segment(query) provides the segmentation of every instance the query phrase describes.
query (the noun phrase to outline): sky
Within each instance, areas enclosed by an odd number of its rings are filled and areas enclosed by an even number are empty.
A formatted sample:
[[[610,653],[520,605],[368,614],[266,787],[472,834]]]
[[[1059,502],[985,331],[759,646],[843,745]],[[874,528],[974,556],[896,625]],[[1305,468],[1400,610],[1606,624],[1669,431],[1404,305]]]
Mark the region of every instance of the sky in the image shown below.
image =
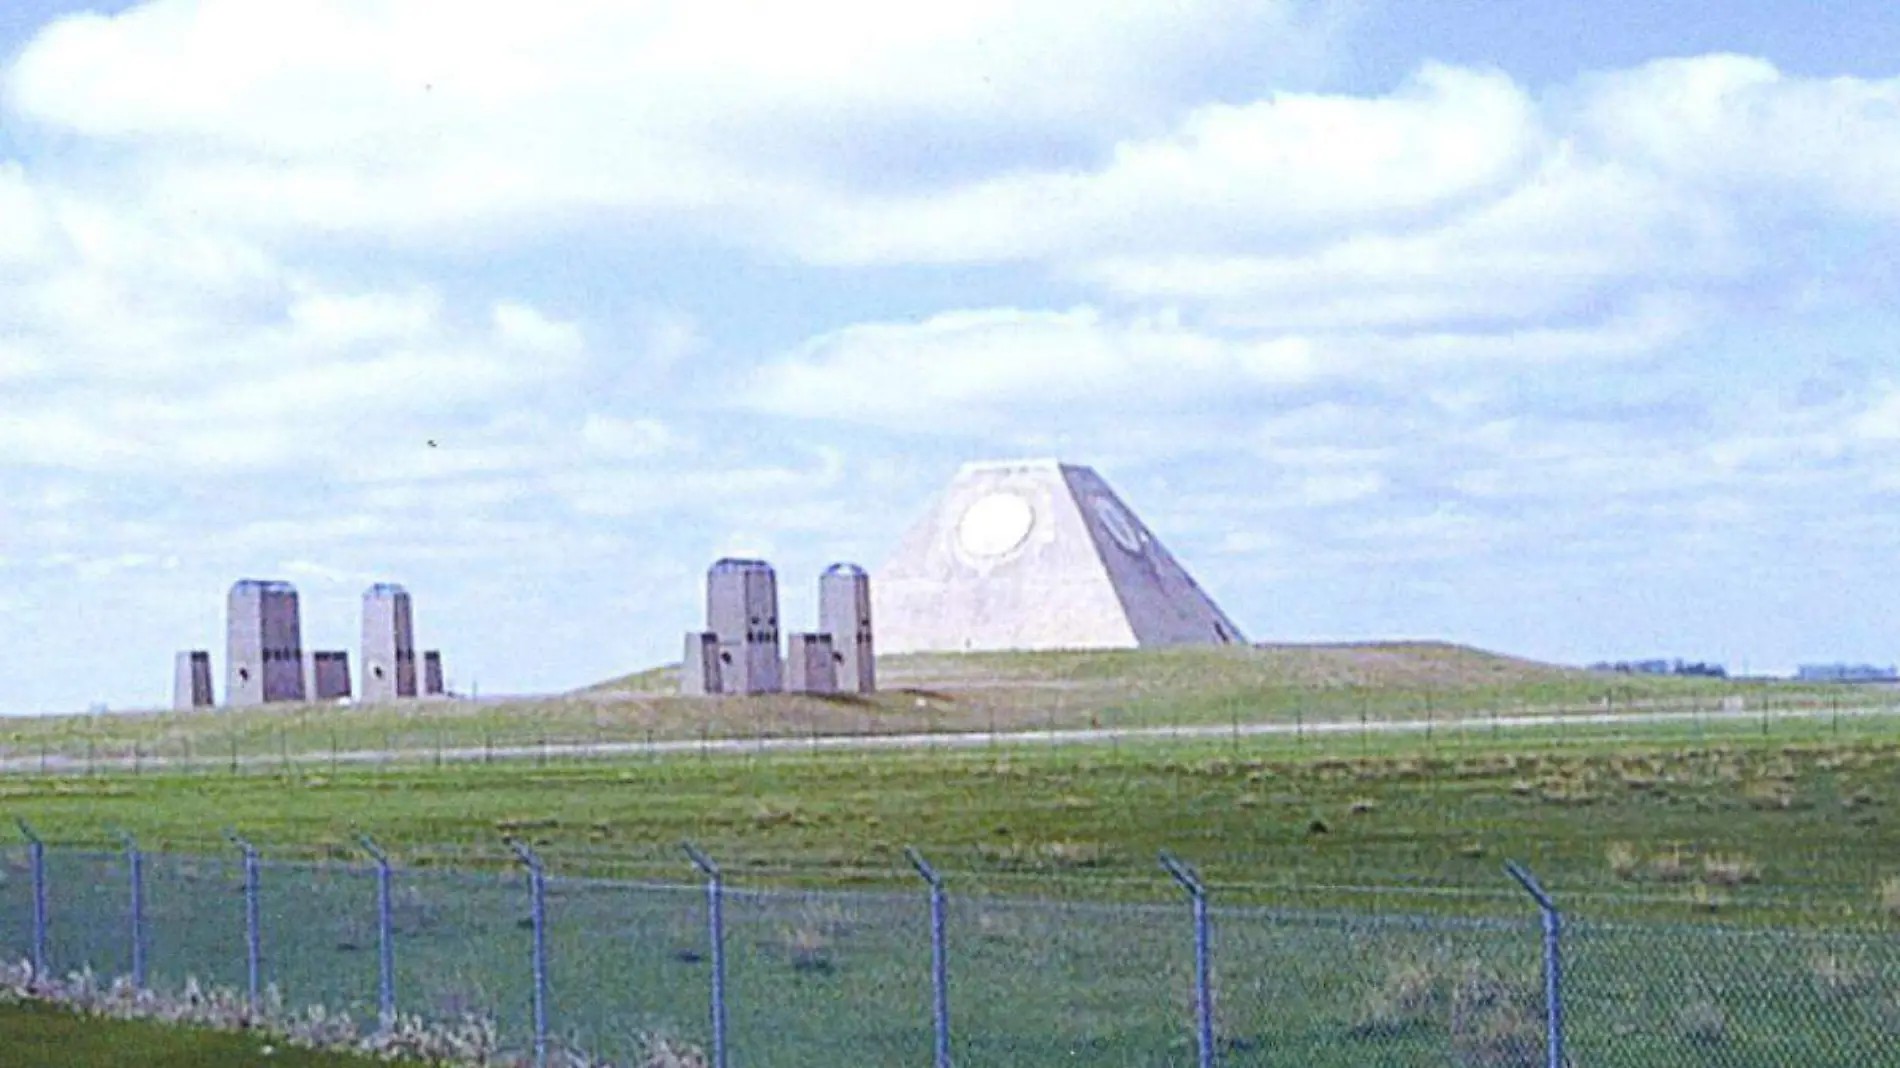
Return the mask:
[[[1808,661],[1900,661],[1889,583],[1900,525],[1900,29],[1885,0],[1694,5],[1225,0],[957,4],[370,0],[158,0],[93,9],[9,0],[0,29],[0,714],[163,705],[176,649],[211,648],[221,677],[223,598],[237,578],[284,578],[300,588],[306,648],[354,648],[361,590],[386,579],[412,590],[420,643],[443,650],[452,687],[497,694],[562,690],[676,658],[716,556],[763,554],[779,568],[787,627],[813,616],[817,571],[836,559],[878,567],[963,461],[1048,455],[1096,467],[1255,641],[1438,638],[1561,663],[1671,655],[1776,673]]]

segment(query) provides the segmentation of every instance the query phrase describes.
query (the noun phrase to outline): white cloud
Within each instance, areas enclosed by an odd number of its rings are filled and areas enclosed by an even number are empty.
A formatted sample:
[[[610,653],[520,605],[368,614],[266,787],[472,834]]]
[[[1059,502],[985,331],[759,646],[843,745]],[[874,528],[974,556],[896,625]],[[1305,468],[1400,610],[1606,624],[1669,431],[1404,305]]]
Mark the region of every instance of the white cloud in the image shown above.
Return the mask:
[[[442,301],[436,293],[419,290],[405,293],[360,293],[306,292],[293,301],[286,314],[292,331],[318,344],[341,346],[362,341],[411,340],[424,337],[439,327],[442,314]]]
[[[1852,433],[1861,439],[1873,442],[1900,442],[1900,385],[1886,385],[1875,397],[1849,424]]]
[[[1304,244],[1339,230],[1414,220],[1496,194],[1534,157],[1539,137],[1530,101],[1505,77],[1429,64],[1407,85],[1382,99],[1283,93],[1246,105],[1213,105],[1194,110],[1165,136],[1121,141],[1106,162],[1094,169],[1009,174],[947,192],[851,203],[815,216],[800,242],[820,258],[851,262],[1071,258],[1097,251],[1191,247],[1243,248],[1262,244]]]
[[[1582,127],[1604,152],[1652,167],[1674,178],[1726,192],[1764,192],[1798,206],[1814,204],[1891,220],[1900,216],[1900,78],[1878,81],[1846,77],[1819,79],[1788,76],[1764,60],[1732,54],[1661,61],[1600,77],[1580,109]]]
[[[1317,248],[1272,255],[1173,254],[1105,257],[1078,267],[1078,275],[1128,297],[1206,301],[1228,322],[1302,329],[1365,329],[1479,321],[1524,323],[1594,311],[1606,290],[1639,283],[1652,288],[1728,279],[1753,266],[1754,254],[1713,207],[1684,198],[1657,177],[1607,163],[1592,163],[1560,150],[1508,192],[1437,223],[1411,229],[1342,230],[1338,239]]]
[[[32,263],[42,250],[48,228],[39,194],[30,184],[24,169],[17,162],[0,161],[0,269]]]
[[[1196,332],[1166,318],[1118,319],[1089,307],[1063,312],[1031,312],[1008,309],[940,314],[917,324],[866,324],[818,338],[758,374],[748,392],[748,404],[780,414],[909,428],[986,428],[1011,411],[1073,410],[1083,414],[1112,414],[1133,399],[1143,411],[1192,409],[1212,393],[1299,385],[1329,372],[1300,338],[1232,342]]]
[[[639,459],[662,454],[683,444],[678,436],[662,422],[648,418],[628,419],[600,413],[588,413],[580,428],[580,440],[593,452],[610,459]]]
[[[983,1],[921,9],[845,0],[786,7],[745,2],[609,4],[583,0],[536,5],[405,3],[342,6],[307,0],[276,5],[268,18],[233,0],[155,0],[118,17],[74,16],[47,29],[22,54],[7,80],[7,100],[35,120],[124,145],[146,157],[160,200],[185,207],[210,207],[259,227],[367,227],[394,232],[600,206],[663,210],[740,209],[771,214],[811,198],[812,187],[928,181],[937,144],[952,139],[978,155],[1037,159],[1055,145],[1106,147],[1114,124],[1159,125],[1202,89],[1210,63],[1243,56],[1256,65],[1308,68],[1330,29],[1328,6],[1210,0],[1089,7]],[[893,152],[914,165],[892,171]]]

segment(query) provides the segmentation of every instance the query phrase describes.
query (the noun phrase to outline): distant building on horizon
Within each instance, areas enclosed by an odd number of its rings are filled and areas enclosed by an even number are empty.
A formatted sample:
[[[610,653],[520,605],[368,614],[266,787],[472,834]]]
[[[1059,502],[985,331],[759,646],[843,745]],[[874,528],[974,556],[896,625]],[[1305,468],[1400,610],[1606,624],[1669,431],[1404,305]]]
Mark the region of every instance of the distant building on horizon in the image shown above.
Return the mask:
[[[1676,659],[1650,659],[1635,661],[1598,662],[1590,665],[1588,670],[1633,675],[1726,678],[1729,674],[1722,664]]]
[[[1827,664],[1805,664],[1797,666],[1796,679],[1800,681],[1821,682],[1877,682],[1900,681],[1900,670],[1893,666],[1882,667],[1864,664],[1831,663]]]

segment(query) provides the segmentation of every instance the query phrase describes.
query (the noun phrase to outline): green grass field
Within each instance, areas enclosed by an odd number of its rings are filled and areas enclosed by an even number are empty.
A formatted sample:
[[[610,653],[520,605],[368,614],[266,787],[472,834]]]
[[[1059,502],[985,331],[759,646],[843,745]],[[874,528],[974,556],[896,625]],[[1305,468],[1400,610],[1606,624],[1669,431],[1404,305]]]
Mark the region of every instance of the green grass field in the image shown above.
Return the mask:
[[[266,1064],[278,1068],[360,1068],[377,1062],[359,1058],[294,1049],[256,1036],[84,1017],[52,1006],[0,1003],[0,1068],[257,1068]]]
[[[1500,869],[1507,857],[1528,863],[1570,912],[1573,1031],[1579,1064],[1872,1064],[1890,1058],[1900,1006],[1900,720],[1826,715],[1812,720],[1728,719],[1517,730],[1486,727],[1061,746],[1034,743],[911,752],[808,751],[379,767],[254,765],[182,775],[118,772],[0,775],[0,814],[23,817],[46,839],[96,850],[51,853],[54,959],[125,969],[123,828],[154,852],[147,865],[152,967],[160,982],[243,983],[240,868],[222,830],[237,830],[264,849],[265,972],[293,1006],[314,1001],[363,1013],[375,998],[374,885],[353,836],[364,829],[398,857],[398,984],[405,1008],[439,1016],[470,1008],[494,1014],[518,1043],[527,1025],[527,896],[503,840],[528,840],[552,867],[549,940],[555,1032],[611,1054],[634,1048],[633,1032],[656,1030],[707,1043],[705,900],[677,844],[690,838],[725,864],[735,1058],[786,1065],[926,1063],[930,1045],[926,900],[901,851],[914,844],[948,874],[958,1061],[1002,1065],[1191,1063],[1187,910],[1154,858],[1165,847],[1197,866],[1214,889],[1218,998],[1226,1064],[1527,1066],[1536,1062],[1538,927],[1528,900]],[[1385,675],[1369,680],[1363,651],[1294,681],[1236,677],[1265,668],[1249,656],[1220,685],[1251,696],[1248,716],[1290,717],[1337,698],[1337,720],[1453,710],[1455,692],[1485,710],[1504,692],[1532,705],[1586,703],[1597,677],[1471,682],[1482,657],[1432,648],[1377,651]],[[1138,722],[1231,722],[1215,687],[1155,682],[1151,705],[1116,656],[1019,658],[1011,686]],[[0,940],[16,953],[28,893],[23,850],[0,848]],[[880,699],[976,708],[975,694],[1009,691],[994,679],[963,684],[936,665],[937,686]],[[1618,705],[1688,698],[1713,704],[1733,688],[1693,683],[1617,694]],[[411,710],[420,723],[502,712],[445,705]],[[1205,661],[1142,658],[1142,671],[1203,673]],[[1106,675],[1126,702],[1114,708],[1079,699]],[[1817,695],[1771,688],[1751,694],[1796,705]]]
[[[148,847],[214,850],[207,860],[151,859],[147,871],[155,974],[242,984],[237,854],[213,839],[231,824],[278,857],[348,858],[351,827],[366,827],[399,856],[399,985],[410,1008],[434,1014],[479,1007],[519,1039],[527,1024],[525,888],[499,847],[505,834],[531,839],[554,866],[549,933],[557,1033],[610,1053],[631,1048],[632,1031],[655,1029],[706,1042],[704,900],[673,843],[690,837],[726,862],[734,1045],[771,1064],[912,1063],[929,1056],[927,925],[922,888],[904,875],[901,846],[915,843],[950,874],[960,1060],[1027,1067],[1064,1061],[1154,1065],[1188,1062],[1188,929],[1180,898],[1153,863],[1164,846],[1197,864],[1215,888],[1221,1014],[1229,1064],[1406,1065],[1459,1056],[1453,1063],[1504,1065],[1535,1035],[1536,916],[1499,868],[1506,856],[1530,863],[1572,912],[1573,1034],[1591,1064],[1701,1063],[1716,1048],[1724,1065],[1879,1063],[1900,968],[1890,927],[1900,906],[1900,828],[1891,817],[1900,740],[1885,720],[1775,724],[1769,738],[1747,725],[1514,733],[1057,749],[592,762],[290,776],[10,778],[3,803],[50,838],[108,844],[111,825],[137,832]],[[362,868],[334,862],[265,868],[266,971],[290,999],[363,1009],[374,1000],[373,882]],[[54,852],[55,957],[124,963],[122,864],[110,851],[83,858]],[[0,915],[19,915],[25,880],[16,850],[0,885]],[[580,877],[615,874],[675,885],[640,889]]]
[[[1580,711],[1648,707],[1715,707],[1728,698],[1756,707],[1818,707],[1871,692],[1783,683],[1734,683],[1720,680],[1605,676],[1435,642],[1360,645],[881,657],[883,692],[871,698],[684,699],[673,695],[673,672],[659,668],[567,694],[531,699],[414,701],[375,707],[283,705],[266,708],[22,718],[0,724],[0,760],[84,764],[109,760],[200,762],[377,749],[410,751],[697,738],[734,739],[860,734],[1345,720],[1413,719],[1536,709]]]
[[[149,850],[228,851],[222,833],[232,827],[279,857],[357,858],[357,827],[414,864],[504,864],[509,835],[531,842],[572,875],[685,876],[677,843],[689,838],[740,871],[799,886],[904,885],[903,845],[915,845],[974,888],[1115,898],[1169,893],[1153,857],[1165,847],[1193,860],[1240,901],[1364,905],[1362,888],[1385,888],[1381,907],[1397,907],[1412,886],[1509,895],[1498,866],[1506,856],[1531,864],[1556,888],[1626,914],[1689,916],[1690,878],[1662,879],[1611,870],[1611,848],[1623,842],[1649,860],[1678,855],[1694,877],[1706,859],[1736,855],[1760,869],[1722,889],[1735,915],[1814,916],[1821,902],[1848,918],[1872,913],[1883,879],[1900,871],[1900,825],[1887,812],[1900,793],[1894,760],[1900,727],[1883,717],[1757,725],[1745,722],[1536,731],[1455,730],[1433,734],[1251,738],[1075,747],[1015,746],[900,753],[805,753],[376,769],[261,771],[219,775],[14,776],[0,781],[0,811],[26,819],[47,839],[116,848],[118,828],[136,834]],[[1419,896],[1418,908],[1468,902],[1461,896]]]

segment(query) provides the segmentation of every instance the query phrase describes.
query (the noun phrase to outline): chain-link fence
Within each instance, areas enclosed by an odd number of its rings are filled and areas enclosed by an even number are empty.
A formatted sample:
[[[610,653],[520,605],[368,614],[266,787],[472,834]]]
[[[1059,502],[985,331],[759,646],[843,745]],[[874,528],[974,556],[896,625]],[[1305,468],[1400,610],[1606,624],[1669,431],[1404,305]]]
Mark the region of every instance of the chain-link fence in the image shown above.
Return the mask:
[[[1875,931],[1589,922],[1543,908],[1533,879],[1518,913],[1489,918],[1311,912],[1213,905],[1191,872],[1178,869],[1184,894],[1176,903],[1120,904],[954,895],[932,900],[933,871],[921,860],[917,892],[784,891],[729,887],[705,857],[706,884],[674,885],[545,875],[528,850],[518,871],[479,872],[259,858],[237,847],[220,857],[94,852],[32,846],[0,848],[0,955],[61,975],[85,969],[175,991],[191,981],[349,1014],[368,1032],[391,1010],[428,1020],[493,1019],[506,1046],[525,1054],[567,1047],[631,1065],[654,1034],[702,1048],[714,1065],[1263,1065],[1500,1068],[1699,1066],[1759,1068],[1900,1064],[1900,941]]]

